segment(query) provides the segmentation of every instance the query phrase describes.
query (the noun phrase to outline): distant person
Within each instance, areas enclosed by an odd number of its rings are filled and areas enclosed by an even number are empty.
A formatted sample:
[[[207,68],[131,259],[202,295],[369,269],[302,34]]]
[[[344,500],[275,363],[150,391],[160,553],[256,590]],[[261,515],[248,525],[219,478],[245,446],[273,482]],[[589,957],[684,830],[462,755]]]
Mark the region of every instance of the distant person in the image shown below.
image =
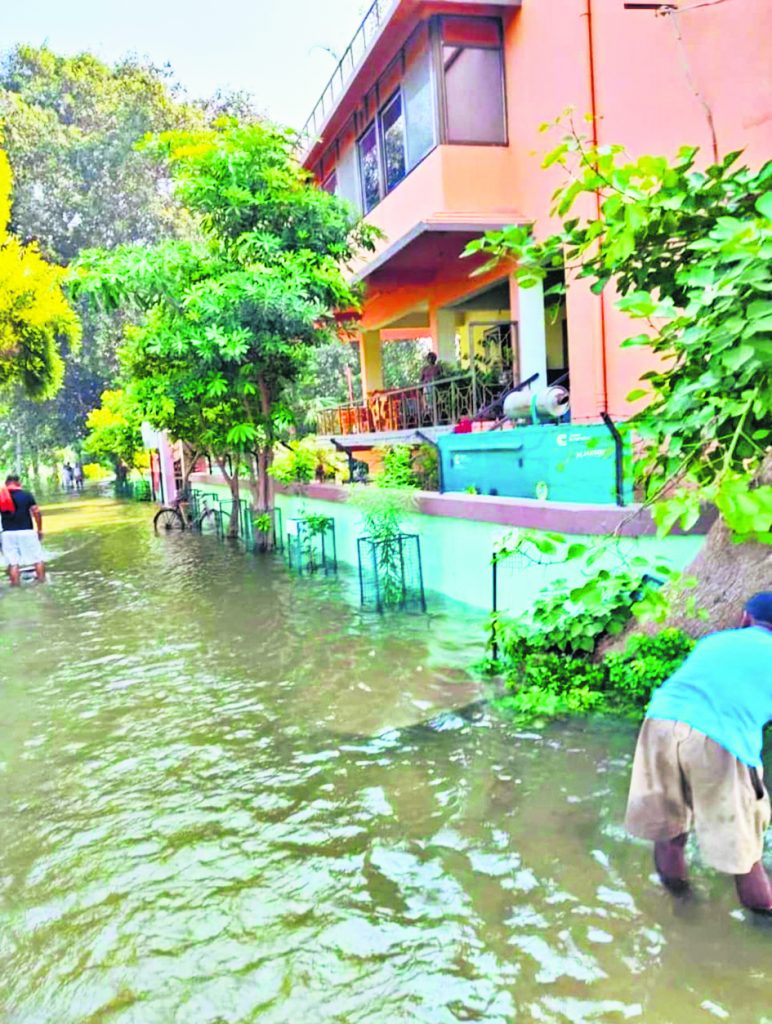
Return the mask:
[[[666,888],[681,894],[689,888],[684,846],[693,826],[705,864],[734,876],[739,900],[747,909],[772,917],[772,884],[762,864],[764,835],[770,821],[770,800],[764,785],[761,755],[764,726],[772,720],[772,592],[756,594],[746,605],[739,628],[713,633],[700,640],[684,663],[654,692],[639,736],[634,760],[626,820],[629,833],[653,841],[655,866]]]
[[[45,578],[45,566],[41,543],[43,535],[42,528],[42,514],[33,495],[22,488],[18,475],[9,475],[0,491],[0,517],[2,524],[2,554],[7,564],[11,586],[20,585],[22,567],[34,565],[36,578],[42,583]]]
[[[74,482],[74,470],[72,466],[69,462],[65,462],[63,469],[63,479],[64,489],[68,491],[72,490]]]
[[[128,475],[128,467],[124,460],[120,459],[116,467],[116,480],[119,485],[125,485]]]
[[[84,483],[84,473],[82,463],[77,463],[74,469],[74,483],[76,491],[82,491]]]
[[[438,357],[435,352],[431,351],[427,354],[425,363],[421,371],[420,380],[420,384],[431,384],[441,377],[441,368],[438,361]]]

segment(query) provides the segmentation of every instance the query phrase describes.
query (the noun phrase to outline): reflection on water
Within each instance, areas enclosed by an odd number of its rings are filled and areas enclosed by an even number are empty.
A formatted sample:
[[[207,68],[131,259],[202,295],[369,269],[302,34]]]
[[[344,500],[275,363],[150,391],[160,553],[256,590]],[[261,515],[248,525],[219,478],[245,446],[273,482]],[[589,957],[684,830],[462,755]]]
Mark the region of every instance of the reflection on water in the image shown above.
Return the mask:
[[[463,668],[475,657],[480,624],[456,610],[421,618],[363,617],[347,599],[347,582],[292,581],[279,561],[248,558],[208,538],[152,536],[148,508],[88,502],[61,504],[47,522],[54,561],[51,585],[1,593],[2,677],[0,683],[0,1020],[5,1024],[364,1024],[486,1022],[772,1022],[768,979],[772,934],[755,928],[734,904],[730,881],[697,868],[698,902],[676,907],[651,879],[648,848],[628,840],[620,827],[634,731],[626,724],[555,726],[542,733],[521,732],[491,715]]]

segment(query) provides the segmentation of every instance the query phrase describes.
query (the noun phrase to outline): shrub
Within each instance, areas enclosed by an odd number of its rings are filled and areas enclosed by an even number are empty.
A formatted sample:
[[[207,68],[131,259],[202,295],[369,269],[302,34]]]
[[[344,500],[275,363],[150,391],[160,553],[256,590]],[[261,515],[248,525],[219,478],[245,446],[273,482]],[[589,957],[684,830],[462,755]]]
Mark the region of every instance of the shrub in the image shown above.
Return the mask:
[[[586,582],[567,591],[561,591],[535,601],[528,617],[509,622],[499,620],[496,626],[497,637],[505,664],[512,662],[516,663],[529,653],[551,652],[573,656],[593,655],[601,637],[619,635],[633,614],[632,607],[650,587],[640,575],[622,571],[614,573],[602,568]]]
[[[383,489],[415,489],[418,485],[418,479],[413,466],[413,457],[411,447],[404,445],[397,445],[383,450],[382,469],[375,479],[376,485]]]
[[[585,657],[535,650],[523,652],[517,661],[510,660],[506,673],[507,696],[497,702],[499,707],[523,717],[548,717],[595,712],[614,712],[639,715],[645,708],[653,689],[667,679],[680,665],[694,646],[694,640],[679,630],[667,629],[654,636],[635,636],[630,638],[624,652],[609,654],[599,663]]]
[[[603,661],[608,673],[608,688],[622,698],[627,698],[638,707],[645,707],[653,689],[666,680],[683,662],[694,646],[694,640],[678,629],[666,629],[654,636],[639,635],[631,637],[624,652],[608,654]]]
[[[424,491],[437,491],[439,487],[439,456],[435,447],[425,443],[419,447],[413,459],[413,467],[418,486]]]

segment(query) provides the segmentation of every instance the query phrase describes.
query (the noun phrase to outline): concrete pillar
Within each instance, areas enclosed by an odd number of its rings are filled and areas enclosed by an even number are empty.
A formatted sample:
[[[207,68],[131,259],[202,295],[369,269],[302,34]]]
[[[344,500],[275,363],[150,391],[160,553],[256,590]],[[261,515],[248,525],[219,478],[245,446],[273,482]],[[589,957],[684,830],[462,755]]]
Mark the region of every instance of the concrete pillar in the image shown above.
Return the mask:
[[[383,389],[383,376],[381,342],[380,330],[372,331],[363,331],[360,336],[360,358],[362,377],[362,392],[365,397],[372,392]]]
[[[430,312],[430,331],[432,339],[432,347],[441,362],[455,364],[458,357],[456,346],[457,327],[456,322],[456,313],[454,309],[433,308]]]
[[[174,470],[174,451],[165,431],[159,434],[158,443],[159,459],[164,501],[168,503],[173,501],[177,497],[177,493]]]
[[[515,278],[510,278],[510,290],[512,319],[518,321],[519,353],[519,380],[524,380],[536,373],[540,375],[533,386],[538,390],[547,387],[547,360],[545,314],[543,288],[541,284],[528,288],[519,287]]]

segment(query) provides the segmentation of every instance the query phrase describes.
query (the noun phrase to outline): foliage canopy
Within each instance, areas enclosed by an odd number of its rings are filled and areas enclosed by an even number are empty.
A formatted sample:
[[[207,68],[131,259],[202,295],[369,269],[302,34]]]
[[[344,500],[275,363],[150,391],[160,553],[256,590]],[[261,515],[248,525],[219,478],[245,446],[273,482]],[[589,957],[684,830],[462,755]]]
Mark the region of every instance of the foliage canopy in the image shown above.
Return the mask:
[[[202,420],[216,425],[225,444],[245,462],[255,485],[258,508],[269,507],[266,470],[277,433],[291,421],[291,412],[281,399],[285,388],[299,377],[310,350],[335,334],[338,326],[335,311],[355,308],[358,297],[346,281],[342,269],[360,248],[372,246],[372,230],[354,222],[348,205],[314,186],[294,158],[292,134],[269,124],[241,126],[231,121],[213,130],[162,135],[151,144],[169,163],[179,196],[199,226],[199,236],[193,240],[171,240],[151,246],[127,246],[83,254],[74,286],[78,294],[106,307],[132,309],[139,321],[129,334],[124,353],[129,382],[152,424],[181,437],[181,421]],[[161,401],[152,399],[160,368],[169,367]]]
[[[566,265],[570,275],[589,279],[594,293],[613,285],[620,308],[643,323],[644,331],[623,344],[648,347],[658,356],[658,367],[644,375],[644,387],[631,393],[630,400],[647,399],[648,404],[632,421],[648,445],[640,464],[647,500],[658,502],[653,510],[663,533],[677,523],[687,528],[697,520],[702,502],[714,502],[736,537],[772,541],[772,489],[755,480],[772,436],[772,161],[757,171],[738,165],[740,153],[732,153],[716,165],[699,169],[696,148],[682,148],[674,161],[652,156],[629,160],[620,146],[593,147],[573,129],[545,159],[545,166],[562,165],[568,178],[554,195],[554,213],[563,221],[558,231],[538,241],[530,228],[516,226],[492,233],[469,247],[469,251],[490,253],[493,263],[511,259],[523,286],[543,280],[551,269]],[[598,197],[598,216],[574,214],[586,196]]]

